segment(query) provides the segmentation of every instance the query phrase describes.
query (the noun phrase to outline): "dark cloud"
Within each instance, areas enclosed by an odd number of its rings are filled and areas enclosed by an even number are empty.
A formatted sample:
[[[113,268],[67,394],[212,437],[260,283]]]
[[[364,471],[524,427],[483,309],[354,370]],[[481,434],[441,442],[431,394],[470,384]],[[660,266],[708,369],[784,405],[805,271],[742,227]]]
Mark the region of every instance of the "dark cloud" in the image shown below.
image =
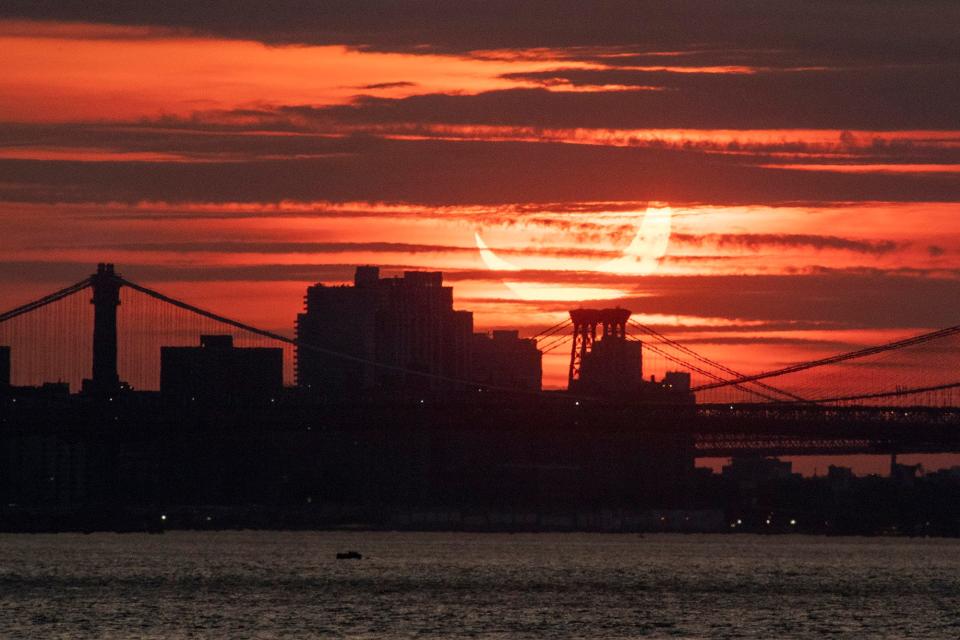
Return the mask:
[[[264,282],[291,281],[308,283],[352,280],[356,266],[348,264],[248,265],[159,265],[116,261],[117,271],[130,280],[144,285],[166,282]],[[84,261],[0,261],[0,278],[24,284],[49,285],[49,290],[40,289],[34,290],[37,298],[58,288],[81,280],[95,271],[95,265]],[[404,265],[380,265],[384,271],[400,272],[418,268]],[[108,255],[105,260],[112,261]]]
[[[895,272],[847,270],[824,270],[820,273],[773,276],[734,276],[649,277],[637,284],[644,296],[634,301],[622,301],[622,305],[649,313],[656,313],[788,322],[823,322],[836,326],[878,328],[951,326],[957,323],[957,297],[960,293],[960,279],[901,275]]]
[[[269,109],[198,113],[189,118],[172,118],[116,124],[81,123],[0,123],[0,147],[22,151],[64,148],[117,153],[155,153],[190,161],[217,161],[344,156],[357,152],[355,140],[366,130],[372,136],[416,135],[421,137],[470,140],[491,135],[471,125],[456,129],[424,123],[400,122],[337,122],[326,109],[307,107],[280,107]],[[951,164],[960,163],[960,147],[916,134],[908,140],[877,134],[855,136],[846,130],[834,139],[807,141],[800,135],[781,134],[783,139],[716,140],[706,139],[668,140],[630,136],[629,131],[612,141],[618,146],[648,147],[652,149],[737,156],[728,159],[737,163],[772,164],[797,162]],[[538,127],[508,125],[494,133],[501,138],[524,140],[539,138],[542,142],[559,141],[574,133],[562,128],[553,133]],[[476,117],[497,120],[495,109]],[[608,144],[600,131],[595,144]],[[591,144],[589,136],[579,140]]]
[[[256,116],[256,122],[245,125],[215,121],[221,114],[215,112],[188,118],[163,118],[159,120],[109,124],[85,123],[0,123],[0,147],[24,149],[74,148],[118,152],[150,152],[182,156],[184,160],[196,159],[255,159],[264,157],[333,155],[352,152],[352,148],[344,141],[298,128],[285,116],[276,117],[269,111],[234,111],[221,117],[226,118]]]
[[[614,84],[629,79],[642,85],[662,86],[661,90],[570,92],[520,88],[469,95],[425,94],[396,99],[361,96],[352,103],[316,109],[291,107],[288,112],[307,117],[357,125],[400,123],[527,126],[557,128],[669,129],[674,128],[715,129],[779,129],[783,128],[885,130],[955,129],[958,124],[955,107],[960,101],[960,65],[926,69],[890,69],[748,74],[697,74],[625,72],[566,72],[589,78],[589,83]]]
[[[392,253],[427,253],[476,252],[476,247],[388,242],[290,242],[230,241],[208,241],[202,242],[129,243],[91,246],[86,248],[120,251],[148,252],[197,253],[224,253],[283,254],[317,254],[359,252]]]
[[[599,118],[614,128],[731,128],[735,129],[816,128],[843,128],[867,130],[916,129],[953,129],[957,127],[956,105],[960,102],[960,64],[927,66],[896,66],[745,73],[678,73],[620,70],[561,70],[509,75],[514,79],[536,80],[548,85],[560,79],[580,87],[612,85],[656,87],[660,90],[563,94],[554,93],[528,98],[537,102],[544,114],[539,118],[510,100],[510,94],[493,98],[503,120],[515,120],[509,123],[548,126],[599,126]],[[357,104],[357,108],[382,107],[372,99],[368,104]],[[609,108],[611,101],[622,105],[619,114]],[[568,113],[568,120],[559,125],[559,113]],[[568,109],[575,103],[582,103],[583,109]],[[410,109],[416,109],[416,99],[410,99]],[[448,105],[456,115],[455,104]],[[557,109],[562,103],[567,109]]]
[[[267,2],[155,0],[132,3],[121,0],[8,0],[0,6],[0,14],[7,17],[165,26],[204,34],[255,39],[270,43],[344,44],[372,49],[419,52],[457,52],[511,48],[551,47],[626,48],[634,52],[722,49],[790,52],[793,57],[804,54],[814,57],[828,51],[843,59],[952,60],[960,49],[960,7],[950,0],[873,0],[830,0],[814,3],[797,0],[775,0],[722,3],[711,0],[600,0],[587,5],[579,0],[550,0],[523,4],[510,0],[460,0],[441,4],[430,0],[274,0]]]
[[[685,264],[703,264],[729,262],[739,260],[740,256],[724,255],[695,255],[673,254],[668,254],[661,259],[662,263]]]
[[[785,328],[796,322],[795,328],[816,327],[825,329],[858,328],[946,327],[957,324],[957,298],[960,294],[960,273],[917,270],[845,269],[812,268],[785,275],[753,275],[629,276],[601,274],[590,272],[492,272],[463,270],[447,273],[444,277],[450,281],[497,278],[516,281],[551,282],[587,286],[608,286],[635,291],[638,296],[618,300],[616,304],[642,313],[717,318],[782,324]]]
[[[876,175],[768,169],[741,164],[737,157],[708,156],[684,151],[549,143],[386,140],[360,136],[330,141],[325,156],[298,159],[192,163],[162,162],[0,160],[0,199],[22,202],[187,202],[368,201],[407,202],[434,205],[540,203],[564,201],[663,201],[673,203],[743,204],[848,201],[956,201],[960,193],[960,174]]]
[[[82,248],[111,251],[193,253],[268,254],[310,254],[371,253],[400,253],[413,254],[436,253],[458,253],[477,254],[477,246],[467,246],[386,242],[269,242],[247,241],[208,241],[199,242],[130,243],[86,246]],[[512,254],[528,256],[579,258],[610,258],[622,255],[622,252],[583,248],[545,247],[495,247],[491,248],[501,254]],[[48,247],[54,249],[67,247]]]
[[[389,82],[377,83],[365,85],[358,88],[371,90],[378,89],[384,89],[410,87],[417,86],[416,83],[407,81],[399,81],[395,82]]]
[[[733,247],[755,250],[766,248],[804,248],[841,250],[874,255],[883,255],[904,248],[907,244],[890,240],[876,241],[861,240],[825,235],[793,234],[704,234],[698,235],[675,233],[671,235],[671,243],[685,244],[697,246],[710,245],[722,248]]]

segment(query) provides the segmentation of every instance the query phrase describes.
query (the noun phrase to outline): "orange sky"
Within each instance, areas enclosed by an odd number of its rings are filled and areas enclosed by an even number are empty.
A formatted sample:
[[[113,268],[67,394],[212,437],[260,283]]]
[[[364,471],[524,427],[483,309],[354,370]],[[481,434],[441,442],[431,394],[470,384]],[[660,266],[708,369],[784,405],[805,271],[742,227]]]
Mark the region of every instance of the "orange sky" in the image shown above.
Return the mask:
[[[509,30],[484,48],[469,31],[418,35],[400,43],[386,32],[344,24],[309,38],[292,24],[243,25],[237,32],[146,14],[112,22],[103,15],[0,19],[0,240],[3,250],[0,307],[8,308],[81,277],[97,262],[111,260],[130,278],[267,328],[289,332],[308,283],[347,281],[355,264],[381,264],[387,273],[410,269],[443,269],[461,307],[474,310],[477,330],[516,326],[529,336],[557,322],[571,306],[595,299],[628,307],[643,321],[742,371],[756,371],[951,324],[960,320],[960,124],[955,120],[959,61],[925,54],[922,42],[904,44],[897,60],[872,48],[826,51],[805,46],[800,33],[793,50],[746,39],[739,48],[690,42],[628,42],[613,34],[550,32],[539,42]],[[945,378],[944,366],[917,355],[884,385]],[[563,386],[567,354],[561,347],[545,356],[546,386]],[[859,370],[836,373],[832,389],[871,381]],[[643,226],[647,210],[671,210],[666,227]],[[477,233],[501,263],[497,273],[477,250]],[[674,366],[650,354],[644,368],[655,376]],[[808,379],[795,381],[797,389],[817,386]],[[953,37],[932,28],[930,37]]]
[[[185,37],[130,28],[107,29],[101,25],[78,26],[67,30],[67,25],[0,21],[0,46],[4,51],[4,79],[0,95],[0,118],[17,121],[120,121],[167,115],[187,115],[200,110],[224,110],[273,104],[338,104],[347,102],[358,93],[395,97],[426,92],[474,93],[526,85],[500,77],[505,73],[541,71],[553,65],[545,61],[481,60],[451,56],[362,53],[340,46],[297,46],[275,47],[249,41]],[[372,87],[394,83],[413,83],[417,86]]]

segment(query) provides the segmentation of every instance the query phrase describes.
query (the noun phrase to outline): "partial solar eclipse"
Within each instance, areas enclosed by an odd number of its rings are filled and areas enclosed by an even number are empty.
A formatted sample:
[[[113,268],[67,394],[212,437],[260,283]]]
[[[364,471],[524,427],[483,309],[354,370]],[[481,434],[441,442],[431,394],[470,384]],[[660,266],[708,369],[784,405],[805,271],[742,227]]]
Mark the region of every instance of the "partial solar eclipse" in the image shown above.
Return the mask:
[[[668,247],[671,231],[672,208],[667,207],[648,207],[634,237],[621,256],[600,265],[596,270],[601,272],[628,275],[647,275],[655,272]],[[618,289],[556,285],[549,285],[540,283],[504,280],[503,284],[520,298],[527,300],[559,300],[566,301],[612,299],[625,296],[626,292]],[[479,232],[475,232],[475,241],[482,261],[491,271],[520,271],[521,268],[500,257],[488,247]]]

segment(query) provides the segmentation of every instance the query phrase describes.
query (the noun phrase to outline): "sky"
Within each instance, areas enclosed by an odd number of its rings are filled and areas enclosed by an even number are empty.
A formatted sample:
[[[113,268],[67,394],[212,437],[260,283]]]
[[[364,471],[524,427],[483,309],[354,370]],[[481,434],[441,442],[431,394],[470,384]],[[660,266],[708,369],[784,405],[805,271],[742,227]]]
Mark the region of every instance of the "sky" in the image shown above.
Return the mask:
[[[129,279],[262,327],[289,333],[308,284],[349,282],[356,264],[378,264],[387,275],[411,269],[443,270],[458,307],[474,311],[476,329],[518,328],[527,336],[559,322],[574,305],[624,306],[639,320],[742,372],[754,372],[960,323],[960,4],[950,1],[739,2],[679,1],[403,2],[278,0],[270,3],[6,1],[0,7],[0,303],[6,309],[83,278],[97,262],[112,261]],[[948,379],[952,365],[941,349],[803,380],[791,387],[819,395]],[[564,386],[568,354],[561,348],[545,356],[545,385]],[[650,354],[645,371],[659,376],[671,364]]]

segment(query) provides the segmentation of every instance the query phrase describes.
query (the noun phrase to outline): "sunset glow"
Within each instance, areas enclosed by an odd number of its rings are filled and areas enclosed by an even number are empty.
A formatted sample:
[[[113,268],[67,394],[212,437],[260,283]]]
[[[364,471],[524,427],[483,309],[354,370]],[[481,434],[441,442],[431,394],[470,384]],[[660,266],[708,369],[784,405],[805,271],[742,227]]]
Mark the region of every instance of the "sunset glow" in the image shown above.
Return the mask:
[[[478,330],[514,326],[531,335],[576,304],[620,304],[664,330],[694,331],[704,350],[748,370],[956,321],[956,307],[925,304],[932,290],[951,297],[959,285],[960,136],[952,100],[957,76],[943,85],[944,65],[923,58],[910,62],[909,73],[868,51],[835,57],[747,42],[735,51],[692,41],[628,46],[599,36],[524,42],[519,35],[481,47],[444,39],[398,46],[381,32],[352,32],[347,25],[308,39],[293,25],[275,31],[244,24],[229,32],[160,20],[111,23],[92,14],[88,20],[53,20],[14,15],[0,21],[0,120],[0,232],[3,238],[6,306],[24,301],[37,286],[58,283],[102,260],[114,260],[128,275],[289,332],[305,286],[317,281],[348,282],[355,264],[380,264],[387,273],[411,269],[443,270],[462,307],[473,309]],[[852,304],[867,283],[890,293],[871,308]],[[552,352],[546,362],[548,385],[562,386],[564,362]],[[911,101],[924,101],[925,109],[910,111],[891,87],[908,79]]]
[[[767,0],[2,0],[0,4],[0,561],[0,638],[410,638],[921,638],[960,637],[960,498],[960,0]]]

